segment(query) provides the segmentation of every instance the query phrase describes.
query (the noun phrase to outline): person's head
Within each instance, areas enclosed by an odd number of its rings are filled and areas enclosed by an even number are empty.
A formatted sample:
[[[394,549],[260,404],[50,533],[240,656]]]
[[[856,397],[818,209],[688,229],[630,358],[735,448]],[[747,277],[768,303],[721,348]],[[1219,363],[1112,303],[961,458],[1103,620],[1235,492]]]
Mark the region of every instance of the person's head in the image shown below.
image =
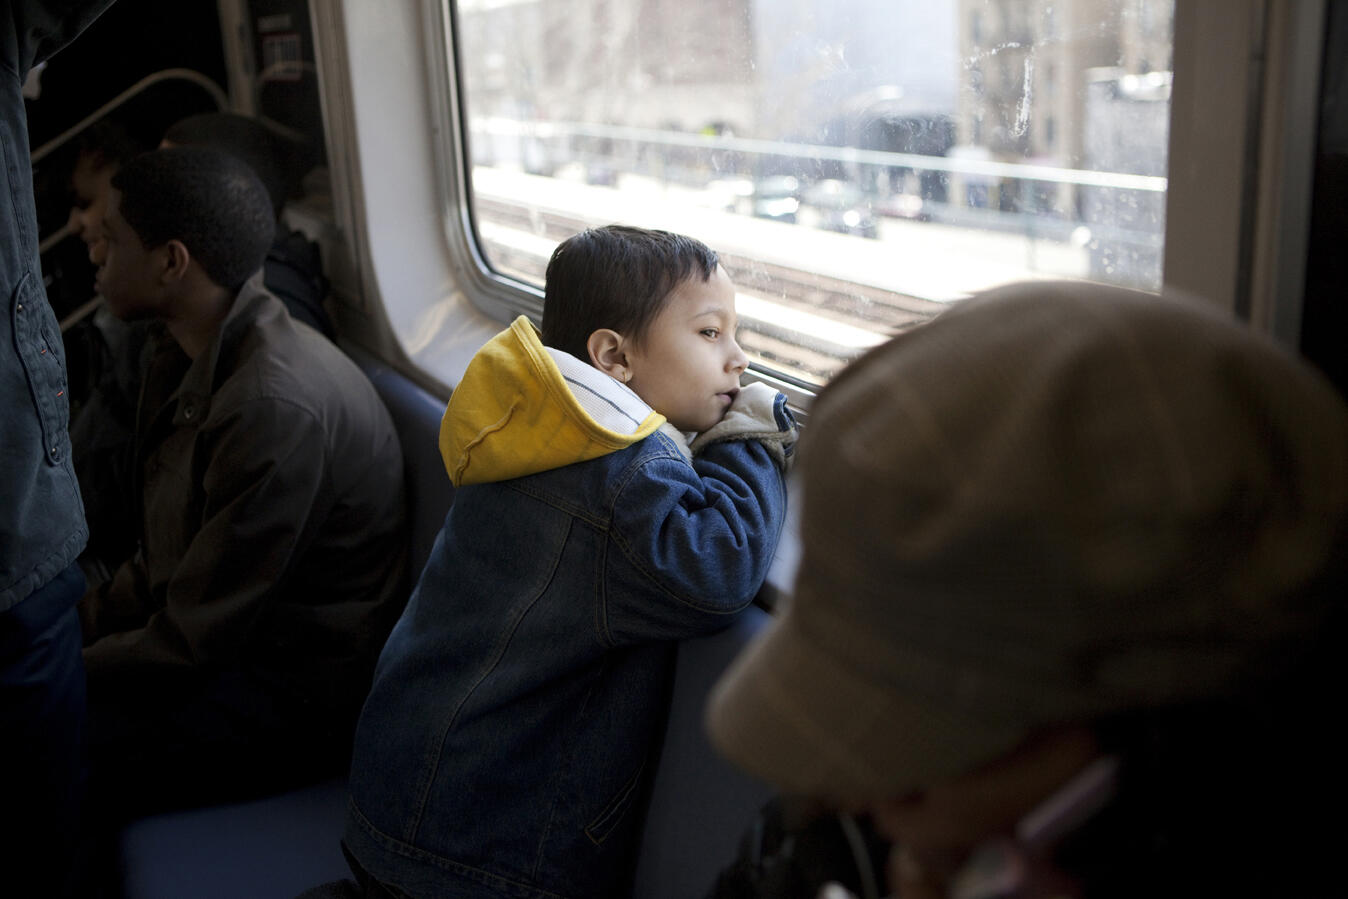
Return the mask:
[[[105,119],[91,126],[77,138],[76,160],[70,177],[71,209],[67,226],[87,245],[90,261],[96,265],[102,262],[102,246],[101,229],[112,178],[123,164],[142,150],[124,128],[114,122]]]
[[[870,813],[880,830],[940,878],[987,837],[1011,837],[1017,821],[1099,755],[1103,725],[1170,710],[1243,704],[1281,682],[1333,621],[1343,593],[1348,516],[1348,410],[1326,381],[1270,342],[1198,303],[1094,285],[1046,282],[992,290],[869,353],[838,376],[817,398],[798,456],[802,555],[792,597],[772,630],[740,658],[717,686],[707,713],[712,739],[729,758],[784,790]],[[1252,769],[1242,789],[1274,774]]]
[[[190,146],[211,147],[228,153],[245,162],[257,175],[267,190],[273,209],[273,214],[278,217],[287,198],[288,190],[280,155],[282,146],[277,135],[257,119],[233,113],[216,112],[193,115],[178,121],[166,130],[159,148]]]
[[[734,288],[712,251],[696,239],[671,233],[616,225],[584,231],[559,244],[547,267],[542,334],[543,344],[574,355],[626,384],[649,405],[683,431],[702,431],[719,421],[733,398],[748,362],[735,339],[737,324]]]
[[[112,179],[112,191],[103,225],[107,252],[97,275],[99,288],[114,315],[125,319],[164,316],[167,303],[200,283],[232,294],[261,267],[272,240],[274,224],[265,188],[247,165],[227,153],[207,148],[184,148],[153,151],[128,161]]]

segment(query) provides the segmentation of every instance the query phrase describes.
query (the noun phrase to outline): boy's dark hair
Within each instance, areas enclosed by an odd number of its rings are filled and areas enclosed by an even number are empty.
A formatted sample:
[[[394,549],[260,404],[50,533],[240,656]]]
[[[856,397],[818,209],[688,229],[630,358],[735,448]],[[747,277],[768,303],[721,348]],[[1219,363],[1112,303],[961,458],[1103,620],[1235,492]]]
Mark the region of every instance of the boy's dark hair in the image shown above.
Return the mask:
[[[589,362],[587,342],[594,330],[609,328],[639,344],[677,285],[695,275],[705,282],[714,274],[719,261],[716,253],[696,239],[674,233],[617,225],[589,229],[567,239],[556,248],[547,267],[541,342]]]
[[[274,221],[266,189],[253,171],[244,162],[222,151],[199,147],[179,147],[146,153],[126,163],[111,182],[121,194],[120,213],[147,249],[157,247],[174,238],[182,242],[216,285],[235,291],[261,267],[273,239]]]
[[[259,120],[234,113],[202,113],[180,120],[168,128],[164,135],[164,140],[176,146],[197,146],[210,147],[224,151],[245,162],[258,176],[266,188],[275,213],[278,217],[289,193],[280,158],[281,148],[280,138]]]

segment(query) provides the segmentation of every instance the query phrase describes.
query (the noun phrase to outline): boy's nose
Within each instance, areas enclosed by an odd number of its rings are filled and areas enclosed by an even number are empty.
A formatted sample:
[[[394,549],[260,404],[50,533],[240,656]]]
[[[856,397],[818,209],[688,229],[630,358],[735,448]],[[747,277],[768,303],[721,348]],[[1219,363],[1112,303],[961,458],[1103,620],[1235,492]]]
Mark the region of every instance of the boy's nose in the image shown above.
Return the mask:
[[[732,340],[734,349],[729,361],[727,368],[731,371],[742,372],[747,369],[748,361],[747,357],[738,343],[738,341]]]

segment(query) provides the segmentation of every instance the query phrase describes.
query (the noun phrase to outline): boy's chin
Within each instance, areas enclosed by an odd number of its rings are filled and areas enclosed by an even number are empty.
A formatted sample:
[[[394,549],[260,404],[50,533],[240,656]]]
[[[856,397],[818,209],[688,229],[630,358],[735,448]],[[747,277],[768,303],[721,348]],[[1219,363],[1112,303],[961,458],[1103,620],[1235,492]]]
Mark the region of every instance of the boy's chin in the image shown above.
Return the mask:
[[[723,414],[708,417],[699,421],[685,421],[681,423],[674,423],[675,427],[686,433],[695,434],[701,433],[710,429],[720,422],[724,417],[724,412]]]

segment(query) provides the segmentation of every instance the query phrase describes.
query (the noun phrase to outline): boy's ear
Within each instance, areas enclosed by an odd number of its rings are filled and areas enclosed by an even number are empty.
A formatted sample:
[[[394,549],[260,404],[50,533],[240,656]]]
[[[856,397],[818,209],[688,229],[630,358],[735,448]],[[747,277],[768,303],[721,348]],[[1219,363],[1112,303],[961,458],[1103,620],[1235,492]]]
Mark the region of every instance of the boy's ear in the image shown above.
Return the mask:
[[[588,339],[586,344],[590,363],[596,368],[621,382],[625,383],[631,376],[626,353],[626,342],[620,334],[610,329],[600,329],[593,332]]]
[[[180,240],[171,239],[162,246],[165,252],[162,273],[166,281],[180,281],[186,274],[191,261],[191,253]]]

